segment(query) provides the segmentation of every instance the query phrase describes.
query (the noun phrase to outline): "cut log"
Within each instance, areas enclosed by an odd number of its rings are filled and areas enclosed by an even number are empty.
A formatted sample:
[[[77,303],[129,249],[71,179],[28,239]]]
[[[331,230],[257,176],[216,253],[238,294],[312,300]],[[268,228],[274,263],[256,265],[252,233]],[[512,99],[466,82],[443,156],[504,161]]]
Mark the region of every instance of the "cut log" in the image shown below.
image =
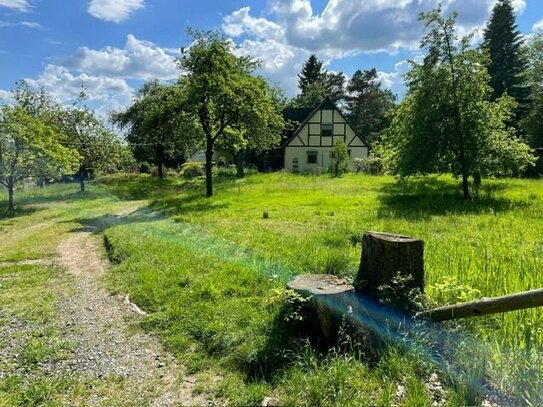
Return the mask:
[[[310,298],[310,309],[315,316],[315,331],[328,343],[334,342],[340,327],[344,315],[348,312],[350,303],[354,298],[354,288],[347,280],[331,275],[314,275],[309,274],[298,276],[286,286],[296,292],[305,298]]]
[[[413,280],[404,288],[409,289],[418,288],[422,294],[424,290],[424,244],[422,240],[409,237],[377,232],[369,232],[364,234],[362,241],[362,253],[359,271],[354,283],[355,288],[363,294],[379,297],[379,287],[385,285],[391,285],[393,280],[399,273],[404,277],[411,276]]]
[[[485,298],[461,304],[442,307],[421,314],[427,317],[434,322],[438,322],[494,314],[532,308],[543,306],[543,289],[538,289],[530,291],[516,294],[493,298]]]

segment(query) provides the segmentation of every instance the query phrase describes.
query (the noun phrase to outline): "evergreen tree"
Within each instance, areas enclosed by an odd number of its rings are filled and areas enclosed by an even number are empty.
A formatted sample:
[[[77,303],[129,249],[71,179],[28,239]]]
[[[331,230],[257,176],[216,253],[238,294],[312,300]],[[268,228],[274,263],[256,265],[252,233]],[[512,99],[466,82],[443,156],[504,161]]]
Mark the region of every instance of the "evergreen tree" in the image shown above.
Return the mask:
[[[301,71],[298,75],[298,86],[300,90],[302,95],[307,93],[308,89],[312,85],[316,83],[322,83],[325,73],[323,66],[323,61],[320,61],[313,53],[304,64]]]
[[[301,92],[293,101],[293,105],[299,107],[314,107],[323,101],[326,97],[330,98],[333,102],[337,102],[341,100],[345,97],[345,77],[342,72],[336,73],[326,71],[323,67],[323,61],[320,61],[315,55],[311,55],[302,67],[302,71],[298,74],[299,82],[299,87]]]
[[[347,110],[347,114],[351,124],[360,136],[361,136],[368,142],[375,141],[379,133],[387,127],[389,123],[387,113],[394,107],[395,97],[390,90],[385,90],[381,88],[381,84],[378,80],[377,73],[375,69],[363,71],[358,70],[354,73],[347,86],[346,106]]]
[[[514,97],[518,105],[512,125],[518,130],[520,129],[520,122],[525,116],[528,108],[529,90],[526,84],[526,77],[527,62],[522,51],[523,43],[523,37],[517,26],[513,7],[510,0],[498,0],[492,12],[491,17],[485,30],[483,47],[490,58],[488,62],[488,71],[491,77],[490,85],[493,90],[492,99],[496,100],[506,93],[510,96]]]

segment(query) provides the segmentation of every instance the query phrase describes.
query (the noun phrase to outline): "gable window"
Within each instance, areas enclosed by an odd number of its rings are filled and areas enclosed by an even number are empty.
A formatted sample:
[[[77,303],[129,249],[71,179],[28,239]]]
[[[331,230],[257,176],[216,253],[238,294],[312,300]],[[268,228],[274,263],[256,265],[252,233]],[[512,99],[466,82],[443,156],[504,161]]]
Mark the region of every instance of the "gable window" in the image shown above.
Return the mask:
[[[318,153],[315,151],[310,151],[308,152],[307,153],[307,164],[317,164],[318,162]]]
[[[333,136],[333,124],[322,124],[321,127],[321,135],[324,137],[329,137]]]

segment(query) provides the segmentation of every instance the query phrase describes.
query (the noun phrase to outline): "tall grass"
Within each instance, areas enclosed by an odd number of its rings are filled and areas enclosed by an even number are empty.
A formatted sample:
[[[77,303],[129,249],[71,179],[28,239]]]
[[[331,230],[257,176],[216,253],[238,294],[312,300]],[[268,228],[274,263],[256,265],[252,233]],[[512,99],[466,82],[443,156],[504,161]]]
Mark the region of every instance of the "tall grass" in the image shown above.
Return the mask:
[[[540,216],[543,206],[543,188],[540,181],[528,180],[488,181],[478,197],[470,203],[461,198],[456,180],[446,177],[427,177],[398,184],[393,178],[350,175],[340,179],[280,173],[250,176],[241,184],[228,177],[218,179],[215,198],[203,197],[201,181],[153,180],[146,178],[108,179],[107,189],[125,199],[147,197],[152,200],[151,208],[167,215],[162,221],[128,224],[107,230],[105,235],[124,260],[115,270],[111,284],[117,289],[129,292],[138,303],[154,314],[147,322],[148,328],[158,330],[172,349],[182,354],[188,349],[198,349],[187,362],[199,369],[217,362],[228,371],[249,372],[244,385],[232,378],[236,391],[224,391],[238,402],[259,402],[266,391],[284,394],[282,401],[296,403],[284,393],[295,382],[306,388],[318,385],[309,381],[300,384],[295,373],[297,368],[286,356],[295,343],[281,322],[281,289],[293,274],[326,272],[353,278],[360,260],[360,236],[364,231],[373,230],[405,234],[422,238],[426,243],[426,284],[428,296],[437,304],[452,303],[482,297],[516,292],[542,286],[543,232]],[[472,372],[484,386],[491,385],[526,401],[540,402],[542,368],[539,363],[543,344],[542,311],[535,309],[468,321],[455,328],[466,332],[470,346],[480,349],[481,363],[475,367],[468,364],[474,355],[463,361],[459,350],[454,358],[461,366],[453,371]],[[452,386],[450,400],[473,400],[466,388]],[[420,384],[409,387],[415,394],[426,379],[412,364],[408,376]],[[341,403],[342,398],[344,388],[333,397],[328,393],[318,397],[321,404]],[[337,362],[340,367],[344,362],[335,360],[309,370],[321,375]],[[385,379],[389,373],[383,372],[378,378],[392,387],[403,382],[399,378]],[[381,396],[364,393],[364,397],[354,399],[379,401]],[[462,339],[450,343],[451,349],[463,349]],[[298,389],[298,403],[308,395]]]

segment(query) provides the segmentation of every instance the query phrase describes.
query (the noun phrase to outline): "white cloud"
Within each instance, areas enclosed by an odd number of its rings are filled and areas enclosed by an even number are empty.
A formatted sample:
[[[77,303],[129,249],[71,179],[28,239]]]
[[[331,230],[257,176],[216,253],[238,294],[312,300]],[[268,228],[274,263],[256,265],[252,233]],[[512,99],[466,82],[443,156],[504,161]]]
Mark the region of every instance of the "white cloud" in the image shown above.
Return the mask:
[[[537,22],[533,25],[532,30],[534,32],[539,31],[543,31],[543,19],[541,19],[541,20]]]
[[[12,92],[0,89],[0,103],[6,104],[10,104],[14,103],[14,100]]]
[[[95,17],[102,20],[117,23],[124,21],[130,17],[132,13],[144,7],[144,0],[91,0],[88,8],[88,12]]]
[[[115,108],[126,106],[130,101],[134,91],[124,79],[90,75],[83,73],[75,75],[65,67],[54,65],[47,65],[44,70],[37,79],[25,79],[30,86],[37,88],[42,87],[48,92],[62,102],[68,103],[76,99],[81,91],[81,87],[85,86],[89,102],[97,102],[104,107],[104,110],[117,109]]]
[[[100,50],[95,50],[84,47],[78,49],[74,55],[64,61],[63,65],[71,69],[93,75],[98,75],[128,79],[147,80],[157,78],[163,80],[176,79],[179,73],[175,59],[163,49],[151,42],[140,40],[129,34],[124,48],[107,47]]]
[[[28,1],[26,0],[0,0],[0,6],[1,6],[24,12],[28,11],[30,9],[30,5]]]
[[[392,55],[401,50],[417,51],[423,31],[423,25],[417,18],[420,12],[432,10],[441,2],[446,14],[456,9],[459,13],[458,30],[462,36],[478,28],[480,36],[496,0],[369,0],[362,1],[342,0],[328,0],[322,13],[315,13],[310,0],[269,0],[265,17],[252,15],[250,7],[243,7],[224,18],[223,29],[238,44],[240,53],[247,54],[262,60],[262,72],[272,80],[280,81],[290,95],[296,94],[297,74],[302,64],[310,54],[314,53],[327,64],[331,62],[345,57],[367,53],[386,52]],[[391,73],[379,72],[384,85],[392,87],[401,79],[401,74],[396,69]],[[524,10],[527,0],[512,0],[515,9],[519,14]]]
[[[0,21],[0,28],[9,27],[20,27],[18,26],[34,29],[43,29],[42,25],[36,22],[27,22],[29,21],[16,22]]]

